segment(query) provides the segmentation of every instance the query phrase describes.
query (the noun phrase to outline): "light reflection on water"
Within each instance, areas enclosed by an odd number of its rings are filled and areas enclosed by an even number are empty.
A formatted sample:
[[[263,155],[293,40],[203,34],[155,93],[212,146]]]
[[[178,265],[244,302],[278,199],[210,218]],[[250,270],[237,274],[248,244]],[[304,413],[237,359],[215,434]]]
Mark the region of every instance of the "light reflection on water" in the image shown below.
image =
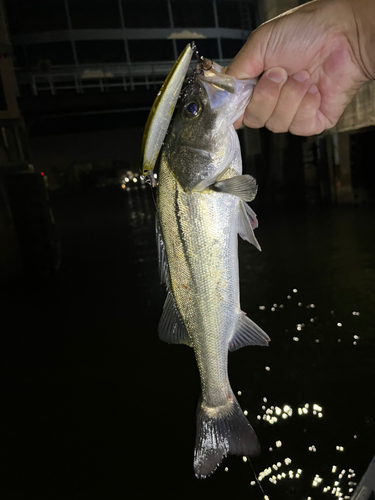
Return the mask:
[[[269,500],[294,498],[298,500],[318,500],[330,496],[349,499],[375,451],[375,436],[373,423],[375,415],[375,380],[373,368],[375,349],[375,330],[372,314],[375,303],[375,231],[368,232],[373,222],[374,210],[333,209],[322,212],[268,215],[263,218],[259,212],[260,226],[256,233],[264,252],[258,253],[240,240],[241,307],[271,336],[270,348],[246,348],[231,354],[229,361],[230,380],[244,412],[255,429],[262,446],[262,456],[250,460]],[[156,257],[153,228],[155,208],[151,197],[126,191],[124,203],[129,209],[129,223],[134,235],[138,258],[138,275],[143,296],[156,315],[160,314],[165,293],[156,276]],[[229,456],[210,481],[212,491],[233,474],[237,477],[246,461]],[[259,486],[249,472],[247,484],[255,499],[259,497]],[[198,493],[203,490],[198,481],[190,490]],[[192,420],[184,422],[184,426],[195,426]],[[175,351],[170,347],[170,357]]]

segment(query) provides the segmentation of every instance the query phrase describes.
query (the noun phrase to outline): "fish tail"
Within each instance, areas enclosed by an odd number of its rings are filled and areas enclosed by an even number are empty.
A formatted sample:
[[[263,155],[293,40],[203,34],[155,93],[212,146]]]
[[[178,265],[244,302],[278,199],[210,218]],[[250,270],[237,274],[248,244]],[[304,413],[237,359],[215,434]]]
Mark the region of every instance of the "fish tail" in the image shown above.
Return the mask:
[[[194,460],[194,470],[197,478],[204,478],[214,472],[224,457],[230,454],[244,456],[257,456],[260,452],[260,447],[259,442],[253,429],[243,412],[233,393],[231,393],[228,399],[228,404],[217,408],[205,406],[203,402],[198,405],[197,418],[197,429]]]

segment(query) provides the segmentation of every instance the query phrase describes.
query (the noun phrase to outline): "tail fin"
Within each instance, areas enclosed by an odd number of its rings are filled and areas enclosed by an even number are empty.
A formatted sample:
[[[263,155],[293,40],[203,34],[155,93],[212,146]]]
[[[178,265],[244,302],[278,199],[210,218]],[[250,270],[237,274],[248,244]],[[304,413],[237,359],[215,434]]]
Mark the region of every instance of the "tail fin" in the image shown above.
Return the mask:
[[[214,472],[224,457],[229,454],[245,456],[256,456],[260,454],[260,445],[253,429],[244,414],[238,402],[232,393],[227,406],[215,408],[207,408],[200,404],[198,407],[197,420],[197,429],[194,459],[194,467],[196,478],[204,478]]]

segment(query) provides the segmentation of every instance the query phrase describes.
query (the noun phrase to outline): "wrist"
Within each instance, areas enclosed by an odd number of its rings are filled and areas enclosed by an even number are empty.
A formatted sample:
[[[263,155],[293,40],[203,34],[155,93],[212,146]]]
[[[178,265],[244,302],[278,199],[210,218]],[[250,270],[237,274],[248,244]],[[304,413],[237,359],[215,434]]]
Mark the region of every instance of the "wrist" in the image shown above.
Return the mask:
[[[351,41],[353,44],[353,50],[359,66],[366,78],[370,80],[375,80],[375,0],[345,0],[351,9],[352,11],[355,25],[351,32]]]

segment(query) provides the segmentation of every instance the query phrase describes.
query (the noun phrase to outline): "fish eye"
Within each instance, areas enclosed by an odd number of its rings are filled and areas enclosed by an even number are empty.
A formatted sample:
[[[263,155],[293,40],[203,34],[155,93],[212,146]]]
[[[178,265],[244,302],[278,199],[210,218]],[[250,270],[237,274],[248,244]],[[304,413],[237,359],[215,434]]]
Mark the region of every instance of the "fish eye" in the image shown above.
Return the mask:
[[[185,105],[184,113],[186,117],[191,118],[196,117],[200,114],[201,110],[201,107],[199,103],[195,101],[192,101]]]

